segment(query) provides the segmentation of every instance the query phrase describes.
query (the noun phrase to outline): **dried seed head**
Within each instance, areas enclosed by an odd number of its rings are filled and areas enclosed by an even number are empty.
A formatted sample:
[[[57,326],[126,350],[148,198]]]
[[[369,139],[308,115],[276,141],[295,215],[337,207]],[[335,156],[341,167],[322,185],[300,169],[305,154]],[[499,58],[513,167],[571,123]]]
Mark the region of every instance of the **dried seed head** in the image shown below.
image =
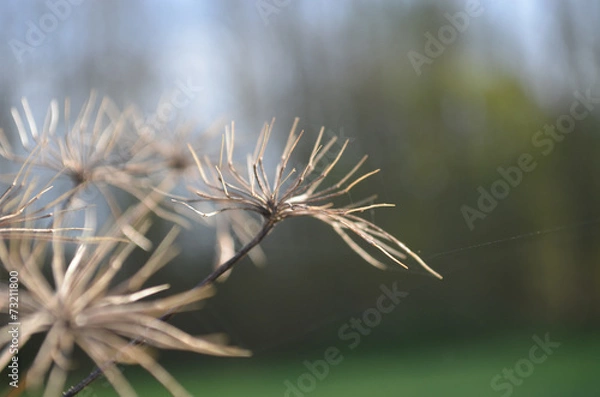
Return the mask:
[[[43,127],[40,132],[27,100],[22,100],[23,109],[28,128],[26,126],[17,107],[11,110],[23,148],[28,151],[39,150],[38,155],[32,160],[32,164],[70,177],[77,187],[88,183],[109,182],[111,177],[122,168],[117,158],[117,145],[125,126],[125,118],[110,99],[104,97],[98,106],[96,93],[92,92],[89,98],[81,109],[76,119],[71,123],[71,107],[69,98],[64,103],[64,127],[60,126],[61,113],[57,100],[52,101],[48,109]],[[5,156],[17,160],[22,159],[7,147],[2,147]],[[59,133],[59,127],[64,128],[65,133]]]
[[[63,193],[56,201],[64,203],[65,208],[70,207],[75,200],[83,198],[82,192],[88,189],[97,190],[103,196],[115,219],[119,217],[122,211],[111,188],[116,188],[129,194],[141,202],[147,198],[152,185],[149,176],[151,170],[143,160],[143,156],[138,156],[134,144],[135,130],[132,109],[121,112],[113,101],[105,97],[99,100],[93,91],[75,119],[71,121],[71,102],[66,98],[62,112],[56,100],[52,101],[48,109],[43,128],[39,130],[27,99],[22,100],[24,118],[16,107],[11,110],[24,149],[37,154],[31,157],[31,166],[49,170],[57,176],[69,178],[74,188]],[[0,155],[14,161],[25,161],[22,157],[13,152],[6,137],[0,133]],[[186,226],[188,221],[155,204],[152,210],[160,217]],[[168,190],[172,187],[169,180],[163,181],[160,186],[163,190]]]
[[[363,157],[346,175],[328,187],[319,189],[321,185],[339,162],[348,144],[346,140],[336,154],[333,148],[337,138],[333,137],[326,143],[322,142],[324,129],[321,129],[305,167],[301,170],[287,169],[290,159],[304,132],[296,133],[299,119],[295,119],[271,183],[264,165],[264,157],[269,138],[272,134],[273,122],[263,127],[253,155],[247,157],[247,174],[240,173],[233,162],[234,154],[235,132],[233,127],[226,131],[220,164],[215,164],[208,159],[200,159],[191,148],[204,186],[204,190],[195,190],[196,200],[175,200],[202,217],[210,217],[221,213],[238,210],[259,214],[268,222],[275,224],[287,218],[301,216],[309,216],[328,224],[342,237],[346,244],[370,264],[382,268],[386,266],[366,251],[360,244],[366,243],[396,263],[407,268],[403,261],[409,256],[434,276],[441,278],[439,274],[425,264],[423,260],[397,239],[374,224],[355,215],[371,209],[394,206],[389,204],[374,204],[367,200],[341,207],[335,207],[333,200],[350,192],[354,187],[380,170],[376,170],[355,176],[368,157]],[[219,208],[211,213],[202,212],[193,206],[193,202],[209,202],[218,204]]]
[[[222,122],[218,121],[200,134],[196,135],[195,126],[189,123],[159,122],[160,106],[155,114],[149,117],[144,117],[142,111],[133,105],[129,110],[136,133],[135,142],[130,145],[132,155],[135,159],[136,166],[142,168],[150,174],[159,175],[169,174],[169,177],[187,178],[191,172],[195,172],[195,162],[187,147],[188,142],[198,151],[208,154],[211,139],[215,136],[217,131],[221,128]]]
[[[36,388],[47,378],[45,395],[52,396],[59,395],[64,386],[67,372],[71,369],[70,357],[74,346],[78,345],[98,366],[120,395],[129,396],[136,394],[114,363],[138,364],[147,370],[172,394],[178,396],[190,396],[180,384],[161,366],[143,346],[131,343],[131,339],[141,338],[147,345],[161,349],[174,349],[221,356],[248,356],[249,352],[238,348],[221,345],[200,337],[194,337],[159,319],[165,312],[181,311],[212,295],[214,291],[209,287],[195,289],[160,299],[148,300],[154,295],[169,288],[168,284],[144,288],[146,281],[178,253],[172,245],[178,232],[175,228],[166,237],[143,267],[125,281],[115,285],[115,280],[126,260],[135,247],[133,243],[124,244],[112,239],[103,240],[98,244],[79,243],[73,257],[68,261],[64,254],[64,242],[52,240],[52,282],[46,279],[41,270],[49,242],[22,238],[0,243],[0,260],[8,271],[17,271],[19,275],[20,321],[20,350],[34,334],[45,333],[45,339],[27,373],[27,387]],[[5,368],[11,358],[10,350],[5,347],[10,343],[9,325],[0,328],[0,368]],[[8,308],[8,286],[1,284],[0,308]],[[149,228],[149,222],[143,221],[134,224],[142,235]]]

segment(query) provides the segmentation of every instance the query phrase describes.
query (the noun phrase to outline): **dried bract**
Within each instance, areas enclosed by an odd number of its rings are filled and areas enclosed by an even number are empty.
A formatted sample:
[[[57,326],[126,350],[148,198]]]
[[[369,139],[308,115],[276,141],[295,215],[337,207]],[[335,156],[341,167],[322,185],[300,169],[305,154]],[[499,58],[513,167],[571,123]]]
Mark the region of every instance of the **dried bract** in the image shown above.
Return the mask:
[[[249,211],[260,215],[269,228],[287,218],[302,216],[313,217],[331,226],[355,252],[373,266],[384,268],[384,264],[365,250],[360,244],[365,242],[396,263],[407,268],[403,261],[409,256],[430,273],[439,278],[439,274],[432,269],[416,254],[400,241],[376,225],[355,215],[376,208],[394,206],[389,204],[369,204],[374,197],[341,207],[335,207],[332,200],[347,194],[358,184],[379,171],[375,170],[356,177],[358,171],[367,159],[366,155],[343,177],[329,187],[320,189],[322,183],[332,171],[342,156],[348,144],[344,142],[337,153],[332,152],[338,138],[334,137],[322,145],[324,129],[321,130],[305,167],[300,170],[287,170],[291,156],[303,133],[296,134],[298,119],[296,118],[271,183],[264,166],[264,155],[274,123],[265,125],[258,140],[254,154],[248,156],[246,173],[239,172],[234,163],[234,125],[226,131],[220,161],[216,165],[208,158],[194,156],[205,190],[195,190],[198,199],[176,200],[204,218],[233,210]],[[220,208],[211,212],[203,212],[191,205],[195,202],[217,203]]]
[[[68,231],[81,230],[78,228],[55,228],[35,226],[35,222],[42,219],[50,219],[53,215],[52,208],[57,202],[48,202],[43,205],[35,206],[45,194],[53,187],[49,185],[40,188],[34,179],[29,178],[29,161],[27,161],[18,173],[9,187],[0,194],[0,239],[32,237],[35,236],[39,238],[62,238],[62,233]]]
[[[199,337],[193,337],[159,318],[167,312],[182,311],[213,294],[211,287],[199,288],[164,298],[147,300],[153,296],[170,288],[168,284],[142,288],[150,276],[172,259],[177,253],[172,245],[177,233],[174,229],[167,236],[146,263],[132,276],[115,286],[115,281],[127,258],[136,246],[132,243],[123,244],[108,238],[97,244],[79,243],[73,257],[66,260],[64,242],[53,240],[52,280],[47,280],[42,271],[45,254],[50,243],[46,241],[23,239],[0,242],[0,259],[7,271],[18,272],[20,288],[19,292],[20,350],[34,334],[45,333],[45,339],[27,373],[27,387],[38,388],[46,377],[45,396],[58,396],[63,388],[67,374],[71,367],[70,357],[75,345],[79,346],[103,372],[118,393],[123,396],[135,396],[135,392],[117,367],[116,363],[137,364],[147,370],[172,394],[178,396],[190,396],[183,388],[152,356],[143,345],[130,342],[141,339],[147,345],[162,349],[174,349],[221,356],[248,356],[248,352],[242,349],[221,345]],[[11,359],[9,325],[0,328],[0,368],[5,368]],[[1,285],[0,305],[4,310],[8,307],[8,285]],[[139,226],[140,233],[144,233],[150,224],[144,223]]]

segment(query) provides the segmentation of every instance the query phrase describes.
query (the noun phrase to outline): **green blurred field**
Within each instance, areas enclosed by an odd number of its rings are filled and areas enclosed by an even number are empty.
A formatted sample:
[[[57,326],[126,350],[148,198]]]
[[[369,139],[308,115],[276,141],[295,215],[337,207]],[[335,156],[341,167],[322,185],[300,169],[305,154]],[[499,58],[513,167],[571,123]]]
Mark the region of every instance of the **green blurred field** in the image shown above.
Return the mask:
[[[376,353],[370,349],[361,354],[361,345],[354,352],[339,346],[345,359],[337,366],[332,367],[328,376],[318,383],[314,390],[303,395],[333,397],[338,396],[401,397],[424,396],[502,396],[504,392],[492,391],[490,384],[492,377],[501,372],[504,367],[513,367],[518,360],[527,356],[529,349],[533,344],[530,334],[524,334],[507,340],[491,340],[433,346],[421,346],[402,351],[391,346],[387,352]],[[200,365],[192,363],[179,364],[172,362],[166,365],[194,396],[284,396],[285,391],[284,380],[294,381],[307,370],[301,363],[305,360],[314,361],[321,358],[326,346],[311,352],[300,354],[295,358],[278,358],[260,356],[247,360],[210,360]],[[573,397],[600,395],[598,377],[600,358],[600,338],[592,336],[564,336],[551,334],[551,339],[561,342],[561,346],[543,363],[535,365],[532,375],[524,379],[522,384],[514,389],[512,396],[542,397],[563,396]],[[128,376],[141,396],[166,396],[166,392],[150,378],[136,369],[128,369]],[[112,396],[117,395],[99,381],[92,390],[98,396]]]

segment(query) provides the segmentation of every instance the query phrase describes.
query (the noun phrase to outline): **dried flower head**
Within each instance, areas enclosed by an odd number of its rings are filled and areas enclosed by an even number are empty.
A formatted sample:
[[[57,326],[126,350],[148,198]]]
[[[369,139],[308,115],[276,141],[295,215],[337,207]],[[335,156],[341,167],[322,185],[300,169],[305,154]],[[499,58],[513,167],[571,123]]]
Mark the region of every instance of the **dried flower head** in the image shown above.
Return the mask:
[[[142,116],[142,111],[132,106],[131,111],[139,138],[134,144],[130,145],[136,167],[141,167],[154,176],[160,176],[160,180],[167,180],[172,182],[172,186],[189,184],[197,179],[197,170],[195,158],[201,153],[203,157],[209,158],[213,151],[208,149],[215,145],[211,142],[222,122],[216,122],[200,135],[195,137],[193,125],[189,123],[180,123],[173,127],[168,123],[150,122]],[[247,245],[261,225],[256,220],[243,212],[228,212],[208,223],[217,230],[215,266],[219,265],[235,255],[235,240]],[[262,248],[258,246],[248,254],[255,265],[263,265],[267,260]],[[160,190],[164,195],[174,196],[167,191]],[[207,217],[201,219],[208,221]]]
[[[130,106],[127,113],[131,114],[132,123],[135,127],[135,141],[129,145],[131,158],[135,158],[136,167],[141,167],[150,174],[163,174],[167,173],[178,178],[184,178],[195,172],[195,162],[186,145],[191,144],[195,150],[207,153],[212,139],[220,128],[222,122],[216,122],[200,134],[196,134],[195,125],[189,122],[171,122],[167,119],[162,123],[157,115],[161,112],[160,103],[153,117],[144,117],[142,111],[134,106]]]
[[[63,194],[62,198],[69,204],[83,191],[93,186],[99,190],[117,218],[121,213],[116,200],[108,187],[113,186],[130,194],[141,201],[147,195],[146,182],[147,172],[141,167],[134,167],[127,151],[121,146],[131,129],[129,113],[121,111],[109,98],[105,97],[98,103],[97,94],[93,92],[82,107],[75,120],[71,122],[71,104],[69,99],[65,99],[63,120],[61,124],[61,112],[57,101],[53,100],[48,109],[42,130],[38,129],[33,113],[26,99],[21,100],[27,128],[19,111],[13,107],[12,113],[23,148],[29,152],[38,151],[31,161],[33,166],[49,170],[58,175],[69,178],[74,188]],[[22,157],[12,151],[7,138],[0,134],[0,155],[14,161],[25,161]],[[156,208],[157,214],[161,208]]]
[[[138,157],[133,155],[128,145],[132,143],[131,135],[135,135],[131,111],[121,112],[113,101],[105,97],[98,103],[97,95],[94,90],[79,112],[75,120],[71,123],[71,103],[67,97],[64,106],[64,116],[61,123],[61,112],[57,101],[53,100],[48,109],[43,127],[40,132],[37,126],[33,113],[26,98],[22,102],[27,128],[19,111],[13,107],[12,113],[23,148],[30,152],[30,165],[36,167],[52,171],[55,178],[67,176],[73,187],[56,199],[55,203],[62,203],[62,208],[67,209],[71,208],[76,200],[82,200],[86,205],[89,200],[83,193],[98,189],[116,220],[123,214],[111,186],[126,192],[141,202],[148,202],[148,196],[152,195],[152,211],[159,216],[184,226],[188,225],[186,220],[161,207],[162,197],[157,200],[157,194],[151,192],[152,185],[149,179],[149,169],[142,164],[137,164]],[[28,161],[12,151],[7,139],[0,130],[0,155],[10,160],[23,162]],[[128,237],[141,243],[141,247],[148,249],[151,243],[142,236],[129,234]],[[166,178],[160,186],[164,190],[170,189],[172,182]]]
[[[183,388],[153,357],[143,345],[129,342],[133,340],[143,340],[145,344],[156,348],[184,350],[205,354],[225,356],[248,356],[248,352],[242,349],[226,346],[198,337],[193,337],[159,318],[167,312],[182,311],[213,294],[211,287],[198,288],[168,297],[151,300],[146,299],[170,288],[167,284],[142,289],[148,278],[178,254],[172,245],[177,233],[174,229],[167,236],[142,268],[129,278],[115,286],[116,278],[135,246],[131,243],[124,244],[108,238],[93,246],[85,242],[79,243],[72,259],[66,260],[64,243],[57,240],[52,241],[52,281],[45,278],[41,268],[50,242],[30,239],[14,239],[7,243],[0,241],[0,260],[8,272],[17,272],[20,286],[19,292],[20,350],[34,334],[45,333],[46,337],[27,373],[27,387],[38,388],[47,376],[44,396],[56,396],[60,394],[72,365],[70,359],[74,346],[79,346],[103,372],[118,393],[123,396],[136,396],[135,392],[117,367],[116,363],[137,364],[147,370],[172,394],[178,396],[190,396]],[[0,368],[5,368],[11,359],[9,325],[0,328]],[[1,285],[0,308],[8,308],[8,285]],[[138,225],[141,234],[147,230],[149,222]]]
[[[210,217],[227,211],[240,210],[253,212],[260,215],[265,221],[267,233],[277,223],[290,217],[307,216],[320,220],[331,226],[355,252],[373,266],[384,268],[384,264],[365,250],[359,243],[366,243],[399,265],[408,268],[403,262],[409,256],[434,276],[441,278],[439,274],[425,264],[423,260],[400,241],[376,225],[355,214],[376,208],[394,206],[390,204],[368,204],[374,197],[342,207],[335,207],[332,200],[347,194],[358,184],[380,171],[376,170],[354,177],[366,160],[366,155],[342,178],[328,188],[318,189],[322,183],[338,163],[349,142],[344,142],[339,151],[332,156],[332,149],[337,139],[335,136],[322,146],[323,128],[320,132],[306,166],[301,170],[288,170],[288,163],[303,133],[296,134],[298,118],[292,127],[274,176],[271,183],[264,166],[264,155],[274,122],[263,127],[253,155],[247,157],[247,176],[239,172],[234,164],[234,124],[225,134],[219,163],[215,164],[207,158],[201,159],[195,156],[197,166],[206,189],[194,191],[198,198],[190,200],[176,200],[203,217]],[[192,202],[207,202],[216,203],[220,206],[216,211],[204,212],[192,206]],[[317,167],[321,161],[330,159],[330,163]]]

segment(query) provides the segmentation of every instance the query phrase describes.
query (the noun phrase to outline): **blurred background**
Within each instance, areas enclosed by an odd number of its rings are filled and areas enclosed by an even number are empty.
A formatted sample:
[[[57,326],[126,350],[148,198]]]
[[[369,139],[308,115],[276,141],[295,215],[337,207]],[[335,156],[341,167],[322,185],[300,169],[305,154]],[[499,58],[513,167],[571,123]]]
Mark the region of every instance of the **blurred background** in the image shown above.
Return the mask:
[[[358,1],[335,2],[295,0],[213,1],[7,1],[0,3],[0,126],[18,139],[9,110],[27,96],[40,124],[52,98],[81,103],[93,89],[114,99],[121,108],[135,102],[150,116],[159,102],[175,90],[182,90],[189,100],[172,118],[194,121],[198,135],[217,120],[235,121],[241,147],[253,144],[264,122],[277,118],[271,155],[275,159],[295,116],[306,133],[294,160],[303,165],[321,126],[326,126],[326,136],[340,136],[352,142],[338,170],[341,176],[364,154],[368,154],[367,168],[383,170],[346,199],[353,201],[377,192],[380,201],[398,204],[396,208],[378,210],[364,215],[405,242],[445,277],[441,282],[421,271],[377,270],[362,261],[329,229],[313,219],[284,222],[263,244],[269,263],[261,269],[244,260],[203,309],[173,321],[192,334],[226,332],[234,343],[254,350],[253,359],[217,359],[179,353],[162,353],[161,362],[196,396],[597,396],[597,375],[600,362],[600,211],[597,205],[600,194],[600,84],[597,80],[600,64],[599,3],[580,1]],[[200,224],[179,238],[184,253],[159,276],[181,289],[192,285],[211,270],[215,230]],[[148,374],[127,367],[125,374],[144,397],[166,395]],[[386,288],[404,292],[391,313],[374,313],[372,309]],[[86,395],[111,396],[115,394],[100,379]],[[334,364],[323,365],[333,348],[338,353]],[[82,358],[80,377],[93,367]],[[2,172],[13,169],[3,162]],[[360,330],[353,319],[364,321]]]

